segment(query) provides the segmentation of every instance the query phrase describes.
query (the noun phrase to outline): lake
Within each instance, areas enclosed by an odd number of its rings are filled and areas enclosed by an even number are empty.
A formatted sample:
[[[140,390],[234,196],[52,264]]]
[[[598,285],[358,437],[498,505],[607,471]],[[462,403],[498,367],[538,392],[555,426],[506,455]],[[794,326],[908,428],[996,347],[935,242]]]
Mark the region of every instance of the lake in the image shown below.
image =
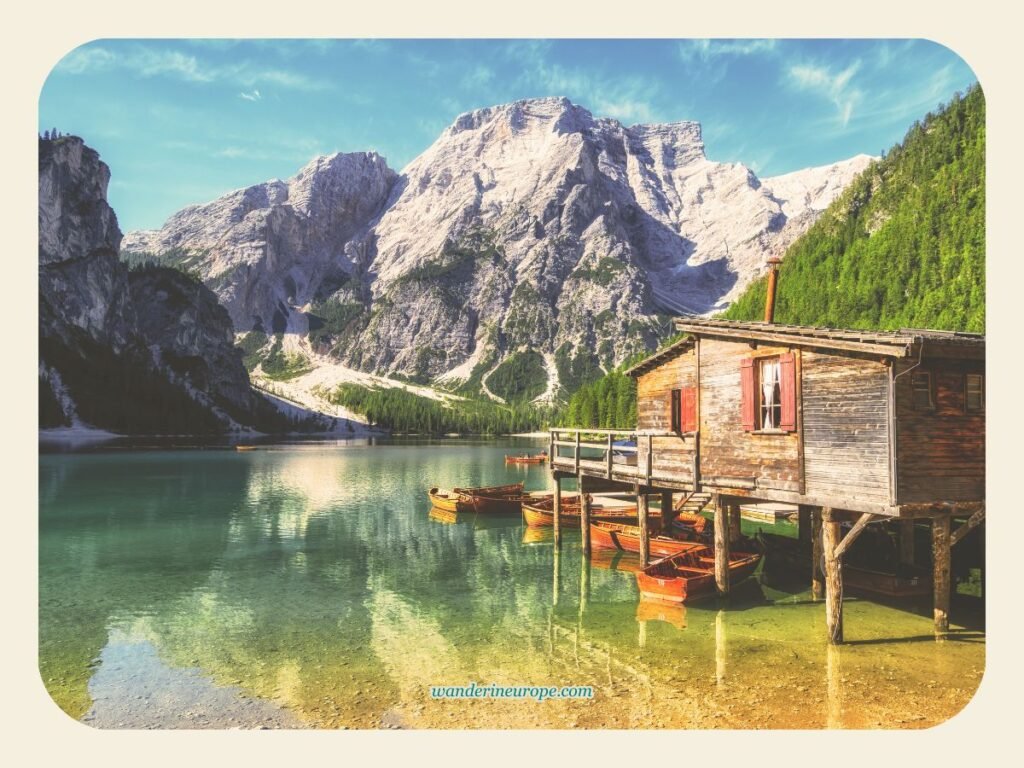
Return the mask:
[[[109,446],[89,451],[43,453],[40,457],[40,664],[43,681],[57,704],[72,717],[103,728],[921,728],[949,719],[971,699],[984,672],[984,626],[977,608],[954,606],[952,636],[934,640],[929,604],[882,603],[849,594],[844,610],[846,645],[826,645],[824,608],[804,584],[768,586],[757,573],[724,601],[713,597],[677,608],[639,601],[632,557],[596,552],[592,562],[581,559],[578,530],[569,532],[557,554],[548,532],[528,531],[518,517],[435,519],[429,514],[428,487],[489,485],[524,480],[529,491],[551,486],[546,466],[505,467],[502,454],[540,448],[542,440],[506,439],[284,444],[240,452],[229,447],[159,448]],[[431,699],[430,687],[470,685],[591,686],[594,698],[565,700]],[[744,521],[745,532],[784,527]]]

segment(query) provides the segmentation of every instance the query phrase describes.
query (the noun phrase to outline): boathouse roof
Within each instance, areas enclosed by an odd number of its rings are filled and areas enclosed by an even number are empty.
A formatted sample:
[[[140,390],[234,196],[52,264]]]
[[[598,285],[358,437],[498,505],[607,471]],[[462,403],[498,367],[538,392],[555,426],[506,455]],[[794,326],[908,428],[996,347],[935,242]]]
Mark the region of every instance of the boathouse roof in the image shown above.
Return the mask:
[[[944,357],[984,359],[985,349],[985,334],[943,331],[928,329],[902,329],[894,331],[874,331],[780,324],[776,323],[736,321],[685,317],[674,320],[675,330],[689,334],[651,355],[626,371],[627,375],[635,377],[689,350],[697,337],[723,338],[749,342],[762,342],[793,346],[863,353],[895,358]]]

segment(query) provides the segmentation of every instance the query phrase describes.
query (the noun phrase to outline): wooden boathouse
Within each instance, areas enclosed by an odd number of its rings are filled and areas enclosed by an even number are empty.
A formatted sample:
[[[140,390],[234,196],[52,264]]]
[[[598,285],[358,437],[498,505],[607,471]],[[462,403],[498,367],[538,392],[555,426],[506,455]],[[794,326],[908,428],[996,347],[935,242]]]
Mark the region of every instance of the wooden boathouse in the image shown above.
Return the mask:
[[[829,641],[842,642],[842,557],[868,524],[900,520],[901,560],[912,563],[914,520],[931,520],[935,630],[941,634],[948,630],[951,548],[985,518],[985,339],[983,335],[922,330],[876,332],[680,317],[674,326],[687,335],[627,371],[637,381],[638,421],[635,431],[551,429],[550,440],[556,509],[560,509],[561,479],[575,477],[582,491],[628,488],[637,493],[642,560],[649,560],[648,496],[660,493],[663,517],[672,517],[674,507],[714,508],[716,580],[719,593],[728,594],[729,544],[739,536],[739,504],[756,501],[798,504],[800,539],[812,552],[812,594],[825,598]],[[584,552],[589,555],[589,510],[585,503],[581,520]],[[555,542],[560,542],[560,523],[556,514]],[[844,536],[842,522],[854,523]]]

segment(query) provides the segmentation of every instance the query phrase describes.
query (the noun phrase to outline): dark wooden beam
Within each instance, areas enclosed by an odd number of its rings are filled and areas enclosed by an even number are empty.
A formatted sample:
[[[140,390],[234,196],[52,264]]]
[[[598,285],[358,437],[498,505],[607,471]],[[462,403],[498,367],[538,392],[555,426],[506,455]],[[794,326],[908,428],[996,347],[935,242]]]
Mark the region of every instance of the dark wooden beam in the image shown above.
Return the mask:
[[[554,545],[556,549],[561,546],[561,512],[562,504],[561,481],[557,476],[554,477],[553,498],[553,531]]]
[[[823,556],[822,537],[822,510],[820,507],[812,509],[811,522],[812,564],[811,572],[812,586],[812,599],[819,600],[823,598],[824,594]]]
[[[837,546],[834,554],[836,558],[840,558],[849,548],[859,536],[869,523],[876,519],[876,516],[869,513],[864,513],[858,520],[851,529]]]
[[[799,505],[798,510],[798,539],[805,547],[811,544],[812,538],[811,521],[812,507],[808,505]]]
[[[668,531],[671,523],[676,514],[673,504],[673,493],[670,491],[662,491],[660,500],[661,504],[661,519],[663,531]]]
[[[950,547],[954,546],[974,528],[984,520],[985,516],[985,510],[984,507],[978,510],[950,536]]]
[[[737,542],[741,534],[741,512],[739,503],[733,501],[728,504],[729,526],[729,538],[730,544]]]
[[[912,519],[900,519],[899,524],[899,535],[900,563],[909,565],[913,565],[915,561],[915,521]]]

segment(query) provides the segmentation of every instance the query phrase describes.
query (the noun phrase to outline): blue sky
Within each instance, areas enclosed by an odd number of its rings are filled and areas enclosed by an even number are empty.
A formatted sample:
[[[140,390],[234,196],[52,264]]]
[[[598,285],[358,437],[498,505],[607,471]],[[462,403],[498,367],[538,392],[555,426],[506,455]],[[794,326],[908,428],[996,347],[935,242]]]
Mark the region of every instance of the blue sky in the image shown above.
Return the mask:
[[[764,177],[862,154],[877,154],[901,139],[911,123],[977,80],[969,66],[955,53],[937,43],[916,40],[101,40],[74,49],[54,67],[40,95],[40,131],[53,127],[82,136],[113,169],[109,198],[123,230],[157,227],[175,210],[269,178],[288,178],[316,154],[376,149],[397,171],[423,151],[458,114],[468,110],[528,97],[566,96],[599,116],[613,117],[627,124],[689,120],[701,121],[708,156],[713,160],[743,162]]]

